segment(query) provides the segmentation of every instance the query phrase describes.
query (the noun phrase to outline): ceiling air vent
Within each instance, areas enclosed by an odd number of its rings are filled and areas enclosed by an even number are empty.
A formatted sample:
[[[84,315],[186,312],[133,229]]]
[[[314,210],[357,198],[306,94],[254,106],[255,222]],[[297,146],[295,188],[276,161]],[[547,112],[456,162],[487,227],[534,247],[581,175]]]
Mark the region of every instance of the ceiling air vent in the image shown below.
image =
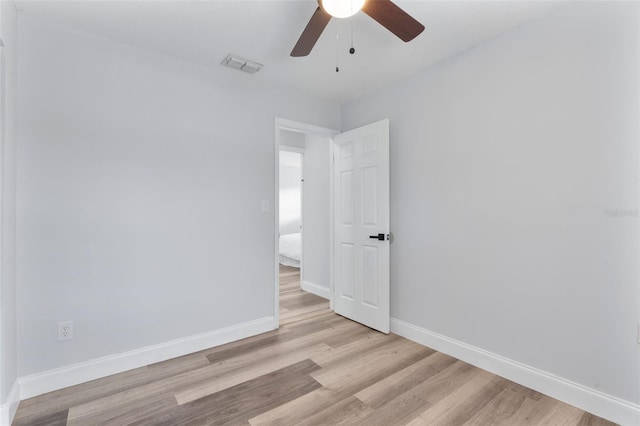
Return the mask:
[[[257,72],[264,66],[256,62],[245,59],[236,55],[228,54],[226,58],[220,64],[232,68],[241,70],[252,74]]]

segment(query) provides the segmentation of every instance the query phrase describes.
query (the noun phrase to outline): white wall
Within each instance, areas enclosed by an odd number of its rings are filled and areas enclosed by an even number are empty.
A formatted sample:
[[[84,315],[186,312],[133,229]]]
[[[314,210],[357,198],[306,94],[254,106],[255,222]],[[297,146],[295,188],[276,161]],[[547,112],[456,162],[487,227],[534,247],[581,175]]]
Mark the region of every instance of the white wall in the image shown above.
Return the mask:
[[[331,139],[325,136],[307,134],[305,138],[305,153],[303,159],[304,180],[303,189],[303,254],[304,258],[303,273],[303,289],[328,297],[330,272],[330,204],[330,149]]]
[[[302,154],[296,152],[280,151],[279,184],[279,233],[282,235],[301,232],[302,218]],[[283,155],[289,160],[283,162]]]
[[[261,213],[261,200],[274,200],[274,124],[276,116],[336,129],[340,125],[338,105],[258,85],[250,76],[226,69],[208,69],[79,32],[66,30],[19,17],[19,65],[18,236],[18,278],[19,372],[20,376],[274,315],[274,213]],[[60,320],[75,320],[75,339],[59,343],[56,339],[56,323]]]
[[[343,106],[343,130],[389,117],[391,128],[391,229],[396,238],[391,247],[391,311],[392,317],[636,404],[640,403],[640,347],[636,341],[639,313],[638,238],[638,101],[639,85],[638,2],[574,2],[552,14],[459,55],[394,86]],[[632,212],[623,218],[604,214],[615,210]]]
[[[1,168],[1,222],[0,235],[1,241],[0,306],[0,404],[4,404],[17,377],[17,337],[16,294],[16,137],[17,47],[17,13],[13,1],[2,1],[0,5],[0,37],[4,44],[2,55],[4,71],[2,86],[2,121],[0,127],[0,135],[2,147]]]
[[[287,130],[283,129],[279,129],[279,145],[303,149],[305,148],[305,134],[300,132]]]

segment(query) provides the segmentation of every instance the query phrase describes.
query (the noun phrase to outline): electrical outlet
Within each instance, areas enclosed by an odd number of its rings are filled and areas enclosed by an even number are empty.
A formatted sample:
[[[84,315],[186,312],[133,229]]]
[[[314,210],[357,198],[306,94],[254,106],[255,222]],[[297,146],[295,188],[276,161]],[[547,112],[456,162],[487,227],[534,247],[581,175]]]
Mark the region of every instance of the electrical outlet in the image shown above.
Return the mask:
[[[73,321],[60,321],[58,324],[58,341],[61,341],[73,339]]]

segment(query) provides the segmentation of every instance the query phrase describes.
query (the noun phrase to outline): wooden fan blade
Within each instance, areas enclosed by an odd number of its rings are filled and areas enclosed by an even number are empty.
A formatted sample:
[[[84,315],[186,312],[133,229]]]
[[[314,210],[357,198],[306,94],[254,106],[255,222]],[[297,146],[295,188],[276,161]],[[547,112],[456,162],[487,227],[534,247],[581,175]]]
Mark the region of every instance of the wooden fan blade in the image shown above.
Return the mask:
[[[293,49],[290,55],[293,57],[307,56],[311,51],[317,41],[332,17],[319,7],[318,7],[311,18]]]
[[[365,4],[362,10],[368,15],[397,36],[405,42],[410,41],[420,34],[425,28],[423,25],[389,0],[368,0]]]

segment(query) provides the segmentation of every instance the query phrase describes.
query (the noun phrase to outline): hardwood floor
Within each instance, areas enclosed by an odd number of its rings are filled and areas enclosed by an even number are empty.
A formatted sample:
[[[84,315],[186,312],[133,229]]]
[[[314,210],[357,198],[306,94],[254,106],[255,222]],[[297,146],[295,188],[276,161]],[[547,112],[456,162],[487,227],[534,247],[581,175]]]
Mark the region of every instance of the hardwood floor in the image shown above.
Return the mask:
[[[13,425],[201,425],[500,425],[608,425],[612,423],[445,355],[392,334],[385,335],[334,314],[328,309],[328,301],[300,289],[298,269],[282,267],[280,293],[281,328],[275,331],[47,394],[21,402]]]

